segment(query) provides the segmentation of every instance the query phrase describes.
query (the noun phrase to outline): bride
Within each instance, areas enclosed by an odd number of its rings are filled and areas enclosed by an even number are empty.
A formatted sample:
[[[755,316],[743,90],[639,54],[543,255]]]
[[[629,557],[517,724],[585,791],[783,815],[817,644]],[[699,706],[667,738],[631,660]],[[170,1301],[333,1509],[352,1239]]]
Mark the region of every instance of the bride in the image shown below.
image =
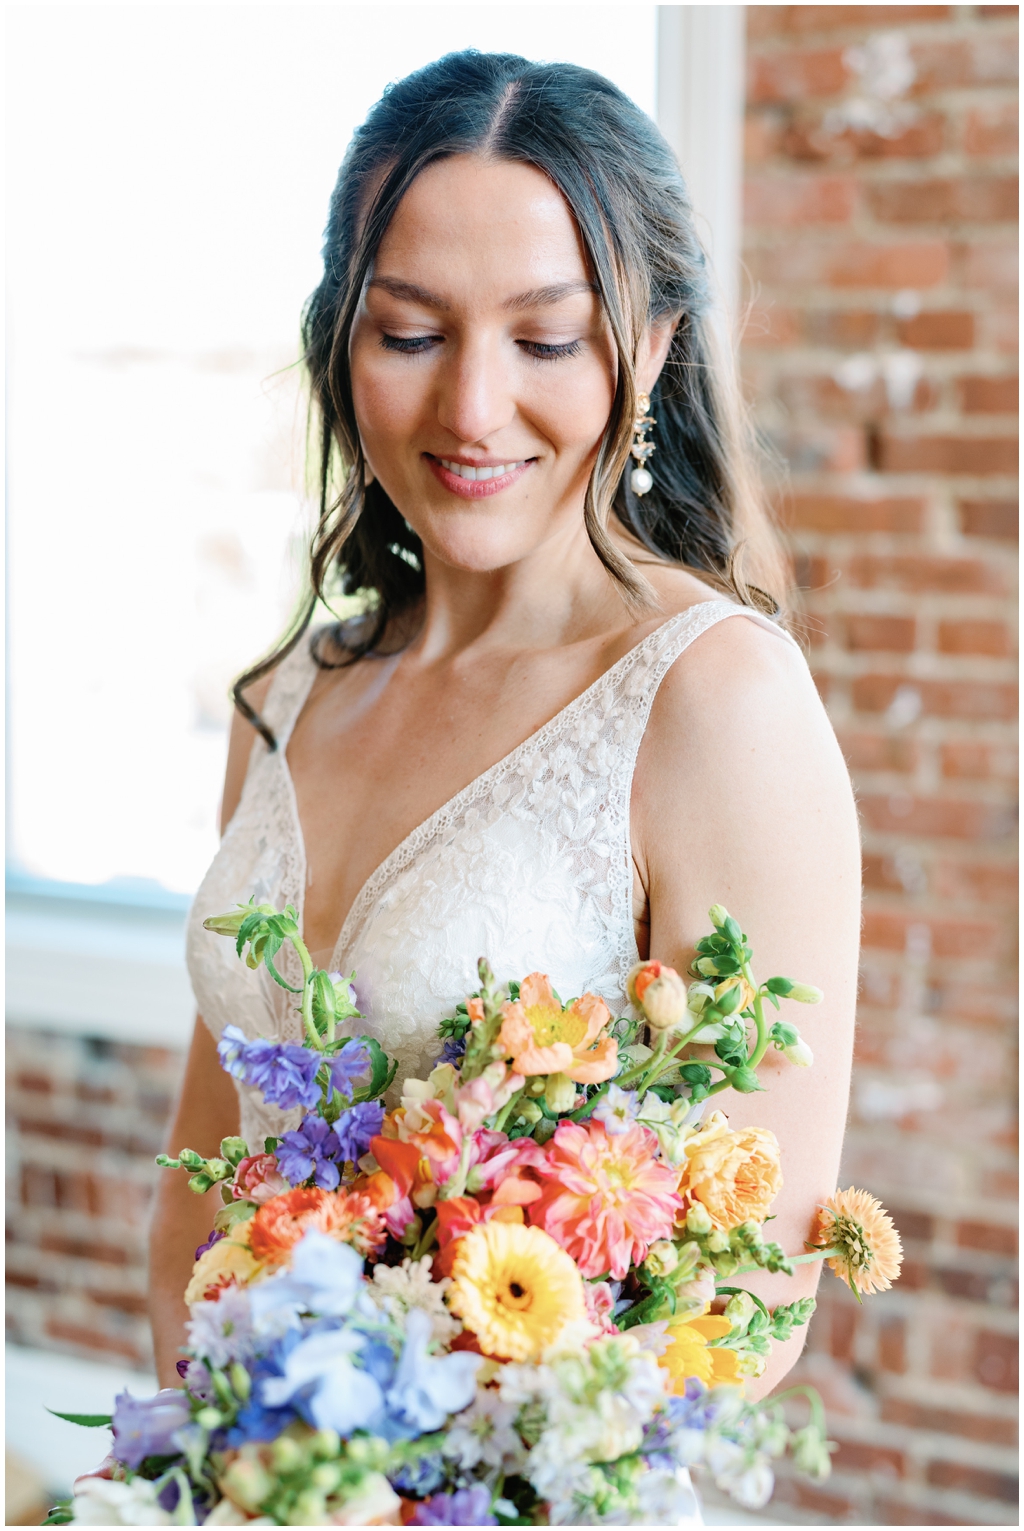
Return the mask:
[[[770,1126],[781,1142],[785,1184],[773,1238],[799,1249],[836,1178],[848,1094],[859,926],[858,836],[852,794],[839,750],[799,648],[784,630],[785,568],[757,493],[730,364],[713,346],[709,274],[676,162],[652,122],[608,81],[580,68],[468,52],[447,57],[391,87],[353,139],[331,202],[321,282],[304,312],[304,350],[318,422],[322,514],[312,546],[310,606],[284,643],[238,681],[222,812],[224,840],[195,901],[189,931],[189,965],[200,1010],[170,1144],[215,1153],[222,1136],[240,1132],[254,1149],[296,1123],[234,1084],[217,1064],[216,1037],[228,1021],[255,1035],[300,1038],[285,992],[245,968],[202,920],[248,898],[296,906],[315,963],[354,976],[365,1028],[400,1058],[399,1080],[431,1068],[437,1021],[476,987],[476,960],[485,953],[502,979],[542,969],[565,998],[592,989],[622,1013],[629,967],[650,953],[685,972],[715,901],[740,917],[764,970],[808,977],[827,993],[805,1027],[816,1055],[815,1072],[768,1064],[766,1096],[729,1096],[730,1123]],[[175,1385],[193,1248],[207,1238],[215,1210],[178,1176],[161,1176],[151,1237],[151,1304],[161,1385]],[[814,1289],[818,1265],[751,1283],[767,1301],[789,1301]],[[359,594],[358,617],[313,628],[314,600]],[[802,1329],[749,1390],[755,1398],[774,1388],[799,1354]]]

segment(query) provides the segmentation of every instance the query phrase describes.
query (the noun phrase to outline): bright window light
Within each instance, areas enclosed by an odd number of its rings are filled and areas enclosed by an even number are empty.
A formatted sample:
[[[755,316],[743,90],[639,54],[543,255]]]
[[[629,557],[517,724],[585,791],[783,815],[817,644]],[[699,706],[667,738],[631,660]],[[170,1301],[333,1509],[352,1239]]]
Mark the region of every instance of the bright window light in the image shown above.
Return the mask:
[[[299,309],[319,278],[318,254],[330,191],[350,134],[388,83],[449,50],[470,46],[586,65],[606,74],[653,114],[656,67],[654,6],[247,5],[13,7],[7,13],[11,139],[9,182],[9,488],[11,855],[17,867],[38,877],[84,883],[140,878],[185,893],[195,888],[214,850],[231,677],[273,640],[293,607],[310,511],[303,494],[304,402],[294,366]]]

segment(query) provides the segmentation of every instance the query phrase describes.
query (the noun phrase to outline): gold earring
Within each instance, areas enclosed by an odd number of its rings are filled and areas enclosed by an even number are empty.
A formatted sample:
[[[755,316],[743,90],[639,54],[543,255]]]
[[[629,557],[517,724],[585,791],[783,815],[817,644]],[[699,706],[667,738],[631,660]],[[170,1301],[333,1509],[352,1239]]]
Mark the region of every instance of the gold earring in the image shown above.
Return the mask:
[[[637,408],[633,428],[636,436],[629,451],[637,464],[630,476],[630,485],[634,493],[640,498],[653,487],[653,478],[645,464],[656,449],[654,443],[646,439],[649,432],[657,422],[650,415],[650,396],[641,392],[637,397]]]

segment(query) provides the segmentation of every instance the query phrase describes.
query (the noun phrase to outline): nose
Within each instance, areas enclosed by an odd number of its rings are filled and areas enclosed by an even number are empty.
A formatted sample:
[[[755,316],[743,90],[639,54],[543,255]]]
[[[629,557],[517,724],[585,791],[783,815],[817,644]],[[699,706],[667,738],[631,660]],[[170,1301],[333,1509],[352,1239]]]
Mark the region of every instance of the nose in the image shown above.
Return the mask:
[[[438,422],[463,444],[483,442],[514,420],[516,411],[507,364],[502,356],[500,344],[485,336],[465,338],[452,347],[452,352],[441,372],[438,401]]]

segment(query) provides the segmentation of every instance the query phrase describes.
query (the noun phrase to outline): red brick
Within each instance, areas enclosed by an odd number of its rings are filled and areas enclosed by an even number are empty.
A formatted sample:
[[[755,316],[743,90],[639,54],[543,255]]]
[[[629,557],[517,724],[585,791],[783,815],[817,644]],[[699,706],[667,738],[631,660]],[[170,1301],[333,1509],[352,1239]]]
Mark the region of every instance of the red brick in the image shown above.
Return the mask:
[[[950,13],[949,6],[915,5],[843,6],[791,5],[793,6],[751,6],[747,29],[752,39],[790,34],[802,34],[870,28],[888,28],[946,19]],[[1015,9],[1011,7],[999,7],[1000,11]]]
[[[962,1512],[946,1513],[933,1507],[919,1504],[916,1500],[908,1502],[882,1500],[877,1503],[876,1512],[879,1517],[878,1523],[887,1526],[954,1526],[981,1525],[985,1522],[969,1520]]]
[[[1016,713],[1016,694],[1014,686],[972,681],[930,681],[914,679],[910,682],[920,694],[922,715],[965,718],[1012,719]],[[851,689],[857,710],[872,712],[884,711],[891,703],[898,689],[909,682],[905,677],[890,675],[866,675],[855,678]]]
[[[792,525],[811,530],[833,532],[916,532],[923,529],[926,502],[918,498],[889,498],[865,499],[848,496],[812,494],[794,494],[789,501]]]
[[[969,800],[907,797],[898,800],[892,796],[865,796],[860,799],[861,814],[869,828],[877,832],[915,837],[965,839],[999,839],[1010,833],[1011,821],[1007,811],[997,805]]]
[[[879,854],[865,854],[862,863],[862,880],[865,890],[882,891],[905,891],[904,879],[900,875],[898,867],[891,856]]]
[[[976,620],[940,621],[938,631],[940,651],[945,653],[986,655],[994,657],[1004,657],[1013,653],[1014,648],[1013,635],[1005,622]]]
[[[100,1354],[111,1353],[122,1356],[137,1364],[145,1359],[130,1339],[111,1333],[67,1322],[54,1317],[46,1321],[46,1333],[53,1339],[66,1341],[73,1346]]]
[[[923,916],[915,912],[882,911],[869,908],[864,914],[862,939],[865,947],[905,951],[907,944],[909,927],[924,925],[930,930],[932,951],[936,957],[961,957],[978,959],[990,956],[998,949],[1000,938],[999,927],[991,922],[949,919]]]
[[[19,1072],[15,1078],[15,1085],[20,1090],[33,1093],[46,1094],[52,1094],[54,1088],[53,1081],[46,1075],[28,1072]]]
[[[1019,381],[1016,376],[989,377],[973,376],[962,379],[960,383],[961,406],[967,414],[1017,414],[1019,403]]]
[[[940,1487],[978,1495],[987,1498],[1016,1503],[1019,1482],[1015,1476],[978,1468],[947,1460],[939,1460],[929,1464],[927,1472],[928,1482]]]
[[[845,570],[845,576],[851,585],[867,588],[894,588],[918,593],[931,592],[947,592],[953,594],[1004,594],[1006,582],[1001,569],[994,564],[977,559],[935,557],[923,554],[919,556],[862,556],[851,559]]]
[[[963,283],[968,291],[983,290],[991,295],[1000,292],[1015,296],[1018,284],[1018,257],[1016,240],[993,239],[990,234],[983,242],[972,242],[963,248]]]
[[[103,1264],[122,1265],[127,1264],[128,1256],[126,1247],[85,1240],[67,1238],[57,1234],[44,1234],[39,1241],[40,1249],[74,1258]]]
[[[799,339],[800,327],[798,316],[794,310],[770,301],[752,304],[744,316],[742,339],[744,346],[759,345],[774,346],[793,343]]]
[[[854,651],[884,651],[909,652],[914,649],[916,640],[916,622],[912,617],[861,615],[849,615],[846,620],[847,636],[847,647]]]
[[[807,337],[812,343],[825,346],[864,348],[874,344],[879,334],[880,318],[877,312],[862,310],[810,310],[804,316],[804,327]]]
[[[853,771],[877,771],[901,773],[912,772],[917,766],[921,750],[917,740],[904,734],[876,734],[860,732],[854,733],[842,732],[838,738],[848,765]]]
[[[1018,450],[1016,439],[1010,437],[987,438],[944,436],[918,437],[884,435],[881,440],[880,465],[883,471],[952,474],[975,476],[1013,475],[1017,472]]]
[[[879,1323],[879,1363],[883,1371],[900,1374],[906,1372],[907,1366],[905,1322],[901,1316],[884,1316]]]
[[[976,84],[1010,83],[1017,79],[1017,49],[1006,36],[975,35],[948,41],[914,41],[911,51],[917,70],[913,93],[921,95],[938,88]]]
[[[841,1471],[876,1472],[888,1477],[902,1477],[906,1469],[906,1459],[904,1453],[896,1449],[867,1442],[844,1440],[839,1442],[839,1451],[832,1456],[833,1467]]]
[[[909,179],[878,184],[868,189],[868,203],[875,217],[884,222],[896,223],[979,222],[1013,222],[1017,212],[1017,183],[1014,177],[988,177],[975,175],[956,178],[927,180]]]
[[[825,253],[825,274],[835,287],[926,288],[942,284],[949,274],[949,248],[944,242],[934,240],[900,244],[855,244],[845,241],[838,247]]]
[[[1013,1256],[1017,1253],[1017,1236],[1016,1229],[1005,1225],[969,1221],[958,1224],[956,1234],[956,1241],[959,1247],[982,1250],[992,1253]]]
[[[825,130],[820,122],[792,122],[781,136],[781,149],[785,156],[798,163],[821,162],[840,158],[846,164],[852,156],[855,160],[912,159],[932,156],[940,152],[945,145],[947,135],[945,118],[939,113],[923,114],[901,130],[885,135],[865,130],[846,129],[840,134]]]
[[[747,182],[744,195],[744,220],[746,225],[793,226],[845,223],[853,216],[857,201],[857,182],[851,177],[800,177],[763,177]]]
[[[1014,1336],[992,1331],[982,1331],[977,1335],[975,1349],[974,1366],[976,1378],[982,1385],[997,1391],[1015,1393],[1017,1389],[1018,1367],[1018,1354],[1017,1341]]]
[[[932,1215],[915,1210],[890,1207],[889,1212],[904,1241],[928,1242],[935,1236],[935,1219]]]
[[[747,102],[754,105],[799,100],[815,96],[830,96],[842,90],[849,76],[841,47],[822,50],[804,50],[750,56],[748,69]]]
[[[969,740],[957,740],[943,743],[941,747],[941,772],[946,778],[981,779],[994,778],[1015,781],[1017,776],[1016,753],[1013,745],[994,745],[983,741]]]
[[[1019,533],[1019,511],[1016,501],[972,501],[959,502],[961,527],[965,535],[1017,542]]]
[[[974,345],[975,331],[974,315],[970,312],[950,311],[927,311],[897,323],[897,335],[902,344],[913,349],[942,350],[969,349]]]
[[[968,900],[990,903],[998,903],[1013,909],[1018,881],[1017,867],[1013,864],[1001,862],[985,863],[965,863],[958,861],[943,861],[935,869],[934,885],[937,896],[943,899]]]
[[[1017,104],[1013,102],[980,107],[971,111],[968,115],[964,133],[964,147],[969,154],[980,156],[1016,156],[1018,145],[1018,117]]]
[[[978,15],[984,19],[996,19],[1017,18],[1019,14],[1019,6],[1013,5],[980,5],[976,7]]]

